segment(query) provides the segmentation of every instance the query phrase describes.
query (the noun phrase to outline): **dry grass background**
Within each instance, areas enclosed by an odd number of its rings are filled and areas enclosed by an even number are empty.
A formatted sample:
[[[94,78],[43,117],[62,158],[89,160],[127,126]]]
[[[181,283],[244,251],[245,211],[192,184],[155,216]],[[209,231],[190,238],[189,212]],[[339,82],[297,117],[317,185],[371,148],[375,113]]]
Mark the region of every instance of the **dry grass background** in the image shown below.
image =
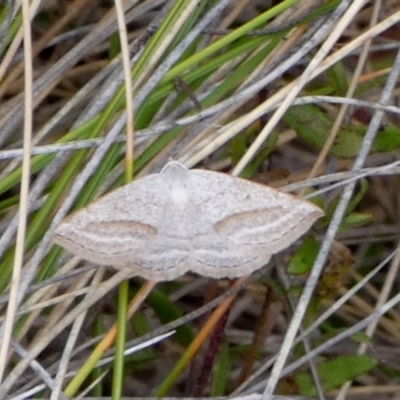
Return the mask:
[[[400,204],[398,151],[400,143],[398,96],[400,7],[399,1],[231,1],[160,0],[113,2],[88,1],[2,1],[0,11],[0,272],[1,306],[0,399],[85,397],[154,396],[204,397],[259,395],[266,399],[274,392],[286,399],[296,396],[345,399],[398,399],[400,391],[400,333],[398,259]],[[275,258],[265,270],[239,282],[215,281],[188,275],[177,281],[154,285],[133,277],[117,292],[126,275],[87,264],[51,244],[51,230],[67,214],[135,177],[159,170],[171,158],[195,166],[239,175],[304,195],[310,193],[327,214],[305,239]],[[124,297],[133,298],[134,316],[127,321],[126,338],[114,349],[112,334],[102,350],[93,350],[124,310]],[[95,369],[84,363],[97,355],[102,361]],[[138,351],[134,346],[149,340],[157,341]],[[135,351],[124,357],[121,348],[125,346]],[[158,337],[175,329],[173,336]]]

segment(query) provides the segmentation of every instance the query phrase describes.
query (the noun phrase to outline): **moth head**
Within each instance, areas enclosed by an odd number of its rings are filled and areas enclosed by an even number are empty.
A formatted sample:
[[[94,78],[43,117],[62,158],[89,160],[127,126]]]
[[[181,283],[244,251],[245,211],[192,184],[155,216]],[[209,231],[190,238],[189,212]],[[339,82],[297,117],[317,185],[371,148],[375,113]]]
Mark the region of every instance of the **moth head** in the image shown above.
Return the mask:
[[[188,183],[190,178],[188,169],[183,165],[176,161],[171,161],[162,169],[161,173],[165,179],[165,182],[168,186],[169,191],[169,195],[171,199],[175,204],[179,204],[186,203],[189,198]]]

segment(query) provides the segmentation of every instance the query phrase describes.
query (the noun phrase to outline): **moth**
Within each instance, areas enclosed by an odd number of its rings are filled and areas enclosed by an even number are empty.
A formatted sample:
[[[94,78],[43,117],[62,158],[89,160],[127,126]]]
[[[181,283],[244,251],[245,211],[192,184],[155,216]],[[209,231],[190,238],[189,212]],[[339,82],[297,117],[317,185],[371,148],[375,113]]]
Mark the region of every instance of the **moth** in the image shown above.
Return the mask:
[[[190,271],[213,278],[233,278],[247,275],[267,264],[272,255],[288,247],[309,229],[314,222],[323,215],[321,209],[311,203],[260,184],[221,173],[195,169],[189,170],[178,161],[171,161],[159,172],[139,179],[108,194],[64,219],[54,232],[54,241],[76,255],[86,260],[103,265],[110,265],[118,269],[129,268],[132,273],[153,281],[172,280]]]

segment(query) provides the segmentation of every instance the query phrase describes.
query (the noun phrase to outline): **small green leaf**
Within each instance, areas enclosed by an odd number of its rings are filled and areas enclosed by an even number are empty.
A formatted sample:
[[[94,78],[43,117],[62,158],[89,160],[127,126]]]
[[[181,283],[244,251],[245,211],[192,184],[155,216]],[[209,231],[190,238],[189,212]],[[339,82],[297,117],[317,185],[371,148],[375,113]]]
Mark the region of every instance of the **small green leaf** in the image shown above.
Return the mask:
[[[319,149],[322,148],[327,138],[328,133],[332,124],[331,120],[317,107],[310,105],[305,105],[303,106],[295,106],[290,108],[286,113],[284,117],[285,122],[303,139]]]
[[[366,179],[362,179],[358,182],[360,183],[359,189],[355,195],[350,202],[348,207],[347,208],[347,214],[355,210],[357,206],[361,201],[367,193],[369,187],[368,182]]]
[[[342,126],[339,131],[337,136],[331,149],[331,154],[339,158],[352,158],[357,156],[362,143],[365,131],[364,127],[346,126]]]
[[[363,332],[358,332],[351,336],[351,338],[352,340],[358,343],[363,343],[371,345],[373,344],[373,342],[372,338]]]
[[[299,275],[309,272],[314,262],[317,255],[319,246],[314,236],[307,236],[297,252],[292,258],[289,264],[288,268],[288,272],[292,274]]]
[[[341,232],[346,231],[352,228],[363,226],[368,224],[374,221],[374,219],[372,215],[367,213],[362,213],[352,212],[352,213],[348,215],[343,219],[340,230]]]
[[[288,110],[284,118],[285,122],[297,133],[299,137],[306,141],[316,148],[321,149],[324,145],[329,136],[333,123],[332,119],[317,107],[313,105],[302,105],[292,107]],[[339,158],[351,158],[356,156],[362,143],[365,131],[365,127],[355,126],[342,126],[337,136],[331,149],[331,154]]]
[[[348,87],[348,79],[347,68],[344,67],[343,63],[339,62],[334,64],[331,68],[328,69],[327,73],[329,77],[329,80],[336,94],[344,96],[346,94]]]
[[[149,322],[147,317],[141,312],[136,312],[132,317],[131,319],[131,323],[134,331],[137,336],[141,336],[147,334],[150,330],[151,332],[151,327],[150,322]]]
[[[374,141],[374,150],[378,152],[386,152],[396,150],[400,148],[400,129],[395,126],[389,126],[378,132]]]
[[[322,364],[319,369],[324,385],[325,389],[329,390],[340,386],[346,382],[370,371],[377,364],[377,360],[367,355],[345,355],[335,358],[337,359],[330,360]]]
[[[376,360],[366,355],[345,355],[325,362],[318,366],[318,372],[321,378],[324,391],[332,390],[339,387],[348,381],[368,372],[377,365],[377,361]],[[300,372],[296,378],[301,395],[314,397],[317,393],[310,374],[305,372]]]

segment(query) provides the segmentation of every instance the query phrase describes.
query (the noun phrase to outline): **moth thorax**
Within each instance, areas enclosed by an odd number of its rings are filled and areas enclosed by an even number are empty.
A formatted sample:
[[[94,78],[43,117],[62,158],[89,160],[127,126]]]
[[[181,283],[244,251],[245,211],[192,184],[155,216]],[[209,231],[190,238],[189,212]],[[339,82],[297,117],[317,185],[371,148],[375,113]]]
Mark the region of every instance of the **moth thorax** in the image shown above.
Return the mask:
[[[173,185],[170,192],[170,196],[172,201],[176,204],[182,204],[188,202],[189,198],[188,193],[186,189],[183,185]]]

